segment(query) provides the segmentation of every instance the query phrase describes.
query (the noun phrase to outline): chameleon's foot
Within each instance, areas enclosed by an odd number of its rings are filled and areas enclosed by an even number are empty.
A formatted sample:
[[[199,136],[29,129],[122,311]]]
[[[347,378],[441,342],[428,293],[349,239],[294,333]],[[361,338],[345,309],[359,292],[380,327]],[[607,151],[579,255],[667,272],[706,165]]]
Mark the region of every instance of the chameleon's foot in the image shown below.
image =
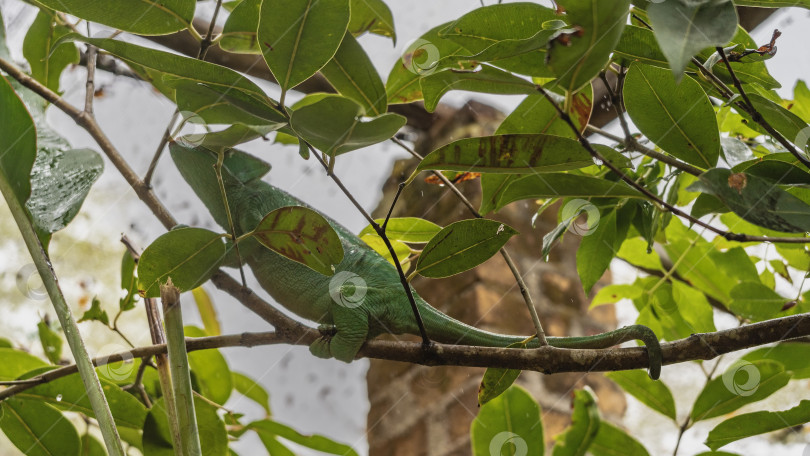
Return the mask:
[[[322,324],[318,326],[318,330],[321,335],[325,337],[334,337],[337,333],[337,326],[330,324]]]

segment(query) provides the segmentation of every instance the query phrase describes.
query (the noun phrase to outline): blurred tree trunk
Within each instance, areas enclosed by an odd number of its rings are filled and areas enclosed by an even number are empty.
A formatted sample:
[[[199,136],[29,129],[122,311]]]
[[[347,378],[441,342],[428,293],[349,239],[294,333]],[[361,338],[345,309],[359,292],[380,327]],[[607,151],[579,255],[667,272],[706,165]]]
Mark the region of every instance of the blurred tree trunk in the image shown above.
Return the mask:
[[[371,405],[367,425],[371,456],[407,455],[456,456],[471,454],[469,439],[470,424],[477,413],[477,392],[483,369],[448,367],[431,368],[395,362],[372,360],[368,376],[368,392]],[[568,232],[564,240],[553,248],[548,262],[540,260],[542,237],[557,225],[555,208],[547,209],[532,228],[531,220],[537,209],[536,203],[518,202],[488,216],[503,221],[522,233],[506,244],[530,288],[547,334],[555,336],[596,334],[616,327],[616,318],[612,306],[603,306],[588,313],[588,302],[576,273],[575,254],[580,237]],[[505,262],[499,254],[475,270],[441,280],[416,279],[413,284],[426,300],[451,316],[478,327],[504,333],[530,335],[533,328],[525,303]],[[600,374],[561,374],[545,376],[535,372],[524,372],[518,382],[534,394],[541,404],[547,440],[561,431],[570,421],[570,395],[574,388],[588,385],[596,392],[602,413],[607,419],[619,420],[624,413],[627,404],[621,391]],[[442,107],[432,128],[418,135],[415,149],[423,155],[441,145],[460,138],[492,134],[503,116],[493,108],[476,102],[470,102],[459,110]],[[452,222],[472,217],[467,209],[446,188],[424,182],[423,176],[404,191],[393,216],[420,216],[444,226]],[[398,183],[408,176],[417,163],[413,159],[397,162],[385,188],[385,195],[376,212],[377,216],[384,217]],[[480,198],[480,186],[477,180],[460,183],[460,188],[477,207]]]

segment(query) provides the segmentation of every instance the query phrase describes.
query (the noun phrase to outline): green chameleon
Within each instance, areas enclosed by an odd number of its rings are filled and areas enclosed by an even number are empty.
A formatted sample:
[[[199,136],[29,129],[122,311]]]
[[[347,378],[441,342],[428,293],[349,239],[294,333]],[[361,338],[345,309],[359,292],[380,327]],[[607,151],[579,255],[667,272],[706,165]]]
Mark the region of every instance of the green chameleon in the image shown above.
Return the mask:
[[[410,303],[403,289],[395,267],[343,226],[327,218],[339,236],[345,253],[333,276],[326,276],[264,247],[250,236],[239,242],[240,257],[252,270],[262,287],[279,303],[297,315],[320,324],[323,337],[310,346],[310,350],[314,355],[325,358],[332,357],[345,362],[353,361],[365,341],[382,334],[420,334]],[[268,212],[282,207],[307,205],[291,195],[261,180],[270,166],[251,155],[231,149],[225,155],[222,176],[237,236],[252,231]],[[172,157],[182,175],[211,213],[217,223],[229,231],[228,219],[215,169],[218,154],[203,147],[189,148],[173,142],[170,147]],[[427,334],[431,340],[451,344],[503,347],[527,340],[527,337],[502,335],[481,330],[458,321],[440,312],[413,292]],[[583,337],[548,337],[548,344],[561,348],[607,348],[629,340],[642,340],[647,348],[650,362],[649,376],[654,379],[659,378],[662,361],[661,349],[656,335],[647,326],[633,325],[598,335]],[[534,337],[527,347],[538,347],[538,340]],[[229,266],[239,266],[238,261],[231,261]]]

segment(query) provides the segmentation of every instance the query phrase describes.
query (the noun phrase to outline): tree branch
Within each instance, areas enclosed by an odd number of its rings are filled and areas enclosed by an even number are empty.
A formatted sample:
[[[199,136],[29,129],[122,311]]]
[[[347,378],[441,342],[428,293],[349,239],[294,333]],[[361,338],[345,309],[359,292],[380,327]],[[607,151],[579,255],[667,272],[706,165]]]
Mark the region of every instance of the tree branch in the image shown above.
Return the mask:
[[[564,349],[548,346],[532,349],[520,349],[438,344],[427,359],[421,344],[414,342],[372,340],[366,342],[357,357],[391,360],[433,366],[491,367],[537,371],[546,374],[565,372],[604,372],[646,368],[649,362],[646,349],[642,347],[599,349]],[[687,338],[661,344],[664,364],[668,365],[700,360],[710,360],[724,354],[771,343],[781,342],[810,335],[810,314],[800,314],[709,333],[694,334]],[[321,335],[316,329],[306,328],[302,337],[276,332],[246,333],[200,338],[186,338],[187,351],[192,351],[230,347],[249,347],[282,344],[306,346]],[[0,392],[0,401],[31,388],[77,372],[75,364],[52,370],[30,379],[0,383],[10,387]],[[157,344],[93,359],[95,366],[166,353],[166,344]]]

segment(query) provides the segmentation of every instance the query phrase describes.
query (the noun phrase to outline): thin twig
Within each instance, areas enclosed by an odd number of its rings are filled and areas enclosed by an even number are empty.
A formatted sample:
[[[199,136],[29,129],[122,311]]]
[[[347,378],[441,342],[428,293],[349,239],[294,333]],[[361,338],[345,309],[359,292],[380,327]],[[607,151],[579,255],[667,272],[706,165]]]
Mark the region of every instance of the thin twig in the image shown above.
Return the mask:
[[[623,95],[623,85],[626,73],[622,67],[618,74],[617,86],[615,92],[611,87],[609,82],[604,72],[600,74],[601,79],[616,113],[625,136],[624,141],[618,141],[628,149],[637,151],[647,156],[655,159],[695,176],[701,175],[703,171],[691,165],[687,164],[667,155],[641,145],[635,138],[630,130],[629,125],[625,117],[625,113]],[[601,135],[609,137],[602,133],[610,134],[589,124],[586,128]],[[611,135],[614,139],[618,137]]]
[[[635,139],[630,143],[626,142],[624,139],[598,127],[588,124],[586,127],[586,131],[602,136],[615,142],[623,146],[628,150],[632,150],[654,159],[658,160],[680,170],[697,177],[702,174],[702,170],[686,163],[680,161],[668,155],[656,151],[641,144]]]
[[[84,112],[89,116],[93,116],[93,104],[95,93],[95,85],[94,81],[97,56],[97,47],[88,44],[87,49],[87,65],[86,63],[87,72],[85,102]]]
[[[431,346],[431,341],[425,329],[424,323],[420,313],[406,275],[403,270],[394,248],[387,236],[384,229],[378,224],[356,199],[334,172],[330,169],[329,165],[318,153],[311,144],[305,143],[311,153],[325,169],[328,176],[334,181],[355,207],[371,225],[375,231],[377,235],[381,237],[388,249],[398,273],[402,285],[408,298],[425,348]]]
[[[797,150],[795,146],[780,133],[773,128],[764,118],[751,101],[742,84],[732,67],[723,48],[719,46],[716,49],[727,69],[732,79],[734,85],[744,101],[745,102],[736,104],[746,110],[753,120],[762,127],[800,162],[807,168],[810,169],[810,160],[802,153]]]
[[[514,277],[526,304],[534,325],[537,337],[541,346],[547,345],[546,336],[530,292],[518,268],[505,248],[501,247],[499,251],[504,259]],[[466,197],[445,175],[438,171],[433,171],[434,176],[440,179],[443,184],[454,193],[459,200],[464,204],[475,218],[484,218]],[[421,155],[396,137],[390,139],[420,161],[424,158]]]
[[[151,189],[151,182],[158,163],[163,151],[167,144],[171,136],[172,130],[180,114],[180,110],[176,108],[170,120],[165,129],[158,146],[153,156],[143,180],[145,185],[149,186]]]

